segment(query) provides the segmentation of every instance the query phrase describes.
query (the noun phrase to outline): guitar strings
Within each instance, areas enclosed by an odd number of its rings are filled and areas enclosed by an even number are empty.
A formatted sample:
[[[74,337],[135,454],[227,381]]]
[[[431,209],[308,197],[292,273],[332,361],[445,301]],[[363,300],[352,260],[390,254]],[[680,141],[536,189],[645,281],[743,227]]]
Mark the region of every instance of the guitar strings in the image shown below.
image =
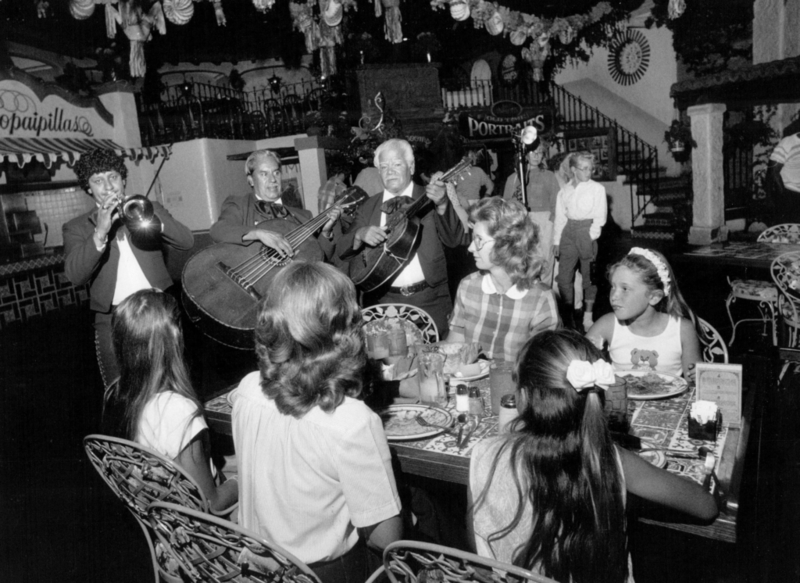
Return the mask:
[[[245,286],[250,287],[281,263],[284,259],[277,251],[271,248],[264,247],[256,254],[234,267],[230,271],[234,278]],[[353,203],[342,205],[337,205],[328,209],[316,217],[287,234],[286,238],[293,250],[302,243],[329,219],[330,212],[338,208],[344,209]]]

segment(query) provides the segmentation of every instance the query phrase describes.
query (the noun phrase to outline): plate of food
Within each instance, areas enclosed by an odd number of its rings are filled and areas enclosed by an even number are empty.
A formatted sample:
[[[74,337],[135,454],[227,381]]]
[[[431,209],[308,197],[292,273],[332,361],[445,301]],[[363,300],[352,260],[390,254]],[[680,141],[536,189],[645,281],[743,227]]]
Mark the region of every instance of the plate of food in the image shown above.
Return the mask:
[[[425,439],[438,435],[453,424],[453,417],[451,413],[439,407],[429,405],[413,404],[398,404],[389,406],[378,413],[383,423],[386,437],[388,441],[399,441]],[[429,425],[423,425],[416,418],[421,417]]]
[[[454,383],[475,381],[483,378],[488,377],[491,361],[480,359],[475,362],[470,364],[459,364],[455,369],[447,378],[449,382]]]
[[[669,374],[650,371],[631,370],[616,373],[626,381],[628,398],[636,400],[650,400],[661,399],[675,396],[684,392],[689,388],[686,379]]]
[[[659,468],[664,468],[667,464],[667,460],[665,452],[661,449],[658,449],[654,446],[643,441],[640,450],[636,451],[637,455],[651,464]]]

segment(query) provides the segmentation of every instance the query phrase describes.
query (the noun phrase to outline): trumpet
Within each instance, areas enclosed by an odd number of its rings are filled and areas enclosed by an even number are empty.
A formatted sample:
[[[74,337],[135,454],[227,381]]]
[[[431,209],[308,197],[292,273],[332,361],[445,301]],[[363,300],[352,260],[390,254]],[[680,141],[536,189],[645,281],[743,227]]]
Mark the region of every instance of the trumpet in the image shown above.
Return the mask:
[[[121,219],[124,225],[132,232],[159,232],[161,229],[161,222],[154,212],[154,208],[152,202],[143,195],[135,195],[125,198],[119,197],[117,208]]]

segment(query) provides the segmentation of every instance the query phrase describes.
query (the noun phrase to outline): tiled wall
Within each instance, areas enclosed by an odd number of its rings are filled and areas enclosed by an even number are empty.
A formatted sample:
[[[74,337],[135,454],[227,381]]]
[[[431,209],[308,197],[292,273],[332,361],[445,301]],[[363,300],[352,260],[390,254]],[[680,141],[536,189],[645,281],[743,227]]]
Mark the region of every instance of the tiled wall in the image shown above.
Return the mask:
[[[94,208],[95,204],[93,199],[80,186],[55,190],[35,191],[24,194],[28,210],[35,211],[42,225],[42,233],[34,236],[36,241],[44,244],[47,248],[63,245],[62,227],[64,223]],[[48,231],[45,242],[45,223]]]
[[[29,319],[72,305],[88,305],[88,285],[74,287],[66,278],[64,272],[63,257],[35,258],[25,263],[31,263],[28,269],[12,273],[0,274],[0,330],[15,322],[25,322]]]

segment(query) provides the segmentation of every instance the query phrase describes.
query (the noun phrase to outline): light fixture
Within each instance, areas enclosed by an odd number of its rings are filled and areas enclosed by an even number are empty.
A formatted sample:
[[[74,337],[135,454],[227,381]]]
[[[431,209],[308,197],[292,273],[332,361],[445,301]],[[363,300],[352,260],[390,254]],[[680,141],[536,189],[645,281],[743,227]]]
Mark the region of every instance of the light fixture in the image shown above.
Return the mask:
[[[281,87],[282,83],[282,79],[275,74],[268,79],[271,91],[276,94],[280,92]]]
[[[528,146],[532,145],[537,139],[538,133],[535,127],[531,126],[526,126],[522,131],[520,135],[520,140],[523,145]]]

